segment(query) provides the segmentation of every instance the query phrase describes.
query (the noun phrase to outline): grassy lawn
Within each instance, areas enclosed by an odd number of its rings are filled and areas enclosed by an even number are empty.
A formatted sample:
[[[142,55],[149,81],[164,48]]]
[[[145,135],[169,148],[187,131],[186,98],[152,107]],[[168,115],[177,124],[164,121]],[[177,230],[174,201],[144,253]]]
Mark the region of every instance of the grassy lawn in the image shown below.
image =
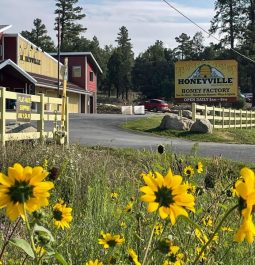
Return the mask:
[[[231,143],[246,144],[255,144],[255,129],[214,129],[212,134],[203,134],[184,131],[170,130],[162,130],[158,129],[163,116],[158,116],[150,115],[152,116],[145,117],[140,119],[129,121],[122,125],[122,127],[127,129],[136,130],[144,132],[151,133],[171,138],[182,138],[188,140],[196,141],[213,142]]]

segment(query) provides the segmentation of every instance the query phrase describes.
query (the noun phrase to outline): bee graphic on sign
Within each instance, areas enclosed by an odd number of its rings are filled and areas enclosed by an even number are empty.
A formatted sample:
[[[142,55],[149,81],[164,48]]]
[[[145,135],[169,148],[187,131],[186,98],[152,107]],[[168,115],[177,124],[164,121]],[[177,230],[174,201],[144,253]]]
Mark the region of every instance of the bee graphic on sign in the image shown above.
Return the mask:
[[[218,70],[214,67],[211,66],[207,64],[202,64],[204,65],[199,66],[192,74],[188,79],[205,78],[224,78],[224,75]]]

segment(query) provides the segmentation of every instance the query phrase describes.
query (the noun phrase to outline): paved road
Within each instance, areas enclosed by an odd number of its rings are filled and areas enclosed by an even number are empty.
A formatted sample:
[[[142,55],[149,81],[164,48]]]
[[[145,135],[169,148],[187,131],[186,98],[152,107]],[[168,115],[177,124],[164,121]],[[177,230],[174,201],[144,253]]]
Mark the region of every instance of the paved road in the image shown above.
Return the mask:
[[[190,153],[195,142],[178,139],[172,139],[154,136],[147,134],[125,130],[119,127],[120,124],[127,121],[127,120],[140,118],[137,116],[124,116],[116,114],[92,114],[88,115],[84,114],[70,114],[70,142],[84,144],[92,146],[97,145],[112,147],[125,147],[155,150],[159,144],[163,144],[169,149],[177,153]],[[239,161],[255,163],[255,145],[241,145],[231,144],[209,143],[204,143],[200,142],[198,149],[198,155],[203,156],[217,156],[221,155],[226,158]]]

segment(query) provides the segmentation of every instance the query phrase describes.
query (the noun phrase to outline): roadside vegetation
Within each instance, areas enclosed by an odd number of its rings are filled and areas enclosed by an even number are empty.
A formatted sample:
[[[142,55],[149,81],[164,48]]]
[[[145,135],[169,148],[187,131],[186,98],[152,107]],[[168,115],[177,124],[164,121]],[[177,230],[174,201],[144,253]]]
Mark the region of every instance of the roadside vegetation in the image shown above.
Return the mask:
[[[255,193],[254,172],[244,166],[254,166],[225,160],[219,156],[212,159],[199,158],[195,154],[180,156],[166,151],[164,146],[157,147],[155,151],[143,151],[127,149],[117,149],[72,145],[65,147],[54,145],[42,145],[36,142],[24,143],[8,143],[7,148],[1,150],[1,170],[6,176],[0,175],[1,234],[0,243],[0,260],[2,264],[14,265],[27,264],[66,264],[70,265],[135,264],[163,264],[251,264],[255,262],[251,246],[255,233],[251,215],[246,207],[253,206],[254,202],[242,194],[240,185],[250,185],[248,190]],[[241,173],[243,180],[237,181]],[[246,220],[250,224],[245,228]],[[36,199],[45,196],[43,200]],[[34,194],[31,198],[31,190]]]
[[[155,134],[166,137],[173,138],[180,138],[188,140],[196,141],[213,142],[231,143],[242,144],[255,144],[255,129],[214,129],[212,134],[204,134],[191,132],[187,131],[167,130],[161,130],[158,128],[160,124],[163,117],[162,115],[153,115],[135,120],[128,121],[121,126],[124,128],[149,133]]]

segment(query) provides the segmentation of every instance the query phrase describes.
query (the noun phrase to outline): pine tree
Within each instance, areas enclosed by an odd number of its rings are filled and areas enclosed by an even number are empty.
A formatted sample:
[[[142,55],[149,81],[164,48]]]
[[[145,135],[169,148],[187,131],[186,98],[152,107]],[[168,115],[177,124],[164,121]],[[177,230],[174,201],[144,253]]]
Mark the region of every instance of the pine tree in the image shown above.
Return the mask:
[[[235,45],[238,40],[242,39],[245,27],[246,21],[247,21],[243,11],[243,0],[216,0],[215,3],[215,9],[216,13],[212,21],[211,20],[211,25],[210,32],[214,34],[218,31],[223,35],[222,42],[224,44],[230,44],[230,47],[233,49]]]
[[[32,31],[23,31],[22,30],[21,35],[43,50],[47,52],[51,52],[55,51],[55,48],[54,43],[51,38],[51,37],[47,35],[47,30],[45,24],[43,24],[41,19],[38,18],[33,21],[34,29],[33,27]]]
[[[108,78],[109,84],[113,83],[116,88],[117,92],[117,99],[121,95],[123,100],[125,97],[128,101],[128,92],[132,85],[131,80],[131,73],[134,62],[134,54],[132,48],[131,40],[128,35],[128,31],[126,27],[122,26],[118,34],[116,41],[118,45],[116,49],[109,60],[108,67],[109,72],[108,77],[113,77],[115,74],[114,81]]]
[[[83,8],[79,6],[75,6],[78,2],[78,0],[56,0],[56,5],[57,9],[55,10],[55,14],[57,14],[57,16],[55,20],[55,30],[59,31],[58,30],[58,26],[59,24],[60,38],[60,50],[63,51],[72,51],[74,46],[76,42],[79,38],[81,33],[85,32],[86,28],[81,24],[74,22],[82,20],[85,16],[85,15],[86,14],[82,13]]]
[[[176,42],[180,44],[174,49],[175,55],[176,53],[177,58],[182,60],[185,59],[189,59],[191,58],[192,48],[192,41],[189,36],[185,33],[182,33],[180,36],[175,38]]]

